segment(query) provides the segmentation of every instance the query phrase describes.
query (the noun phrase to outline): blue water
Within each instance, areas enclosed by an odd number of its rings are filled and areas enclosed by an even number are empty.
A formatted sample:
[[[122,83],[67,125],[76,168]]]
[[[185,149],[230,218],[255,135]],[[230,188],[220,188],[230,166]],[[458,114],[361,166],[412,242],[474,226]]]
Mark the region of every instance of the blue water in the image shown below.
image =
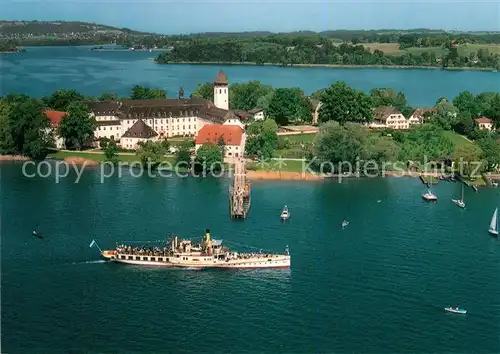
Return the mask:
[[[367,91],[377,87],[390,87],[404,92],[410,104],[416,106],[433,105],[438,98],[443,96],[452,98],[462,91],[467,90],[476,93],[487,91],[500,91],[500,73],[473,71],[444,71],[436,69],[385,69],[363,68],[290,68],[262,66],[178,65],[158,65],[153,60],[157,53],[143,52],[91,52],[88,46],[82,47],[28,47],[25,53],[0,55],[1,84],[0,94],[15,92],[38,96],[46,95],[60,88],[73,88],[87,95],[98,95],[103,92],[115,92],[121,95],[128,95],[135,84],[165,88],[170,96],[175,97],[178,89],[182,84],[186,94],[190,93],[201,83],[213,80],[218,70],[222,69],[226,72],[231,83],[257,80],[275,87],[299,87],[309,94],[317,89],[327,87],[335,81],[341,80],[358,89]]]
[[[460,194],[460,184],[442,182],[433,189],[440,199],[436,204],[427,204],[420,199],[424,188],[417,178],[392,178],[335,182],[254,182],[249,219],[242,222],[230,220],[228,213],[228,179],[134,178],[125,172],[122,178],[110,178],[101,183],[98,170],[88,169],[76,185],[74,173],[57,184],[51,179],[22,177],[20,164],[1,164],[2,341],[2,353],[253,353],[262,352],[309,353],[313,352],[334,353],[500,353],[500,240],[489,236],[487,229],[493,211],[500,201],[500,190],[465,191],[467,210],[458,209],[450,200]],[[291,270],[188,271],[100,263],[96,250],[88,247],[93,238],[104,248],[113,247],[120,240],[157,240],[173,232],[189,238],[200,238],[206,228],[210,228],[213,237],[238,244],[282,251],[285,245],[291,246],[292,262]],[[466,316],[443,312],[445,306],[459,306],[469,310]],[[284,225],[278,217],[285,203],[293,215]],[[35,228],[44,233],[45,240],[33,239],[30,232]],[[351,223],[344,231],[339,225],[346,217]],[[245,252],[245,247],[237,245],[233,249]]]

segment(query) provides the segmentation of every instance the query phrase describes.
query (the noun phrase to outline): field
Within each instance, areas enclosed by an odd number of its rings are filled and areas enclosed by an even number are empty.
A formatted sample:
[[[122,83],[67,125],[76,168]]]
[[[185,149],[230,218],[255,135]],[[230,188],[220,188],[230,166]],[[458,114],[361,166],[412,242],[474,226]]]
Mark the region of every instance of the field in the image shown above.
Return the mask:
[[[420,54],[424,52],[434,52],[438,58],[442,55],[443,51],[442,47],[412,47],[405,50],[401,50],[398,43],[367,43],[363,44],[365,48],[369,48],[372,52],[378,49],[383,52],[390,55],[402,55],[407,52],[414,54]],[[459,46],[458,50],[460,55],[468,56],[472,52],[476,52],[480,49],[487,49],[491,53],[500,54],[500,44],[465,44]]]
[[[443,134],[452,141],[455,146],[455,151],[457,151],[462,148],[467,149],[475,149],[479,150],[479,147],[470,141],[468,140],[463,136],[452,131],[445,131]]]

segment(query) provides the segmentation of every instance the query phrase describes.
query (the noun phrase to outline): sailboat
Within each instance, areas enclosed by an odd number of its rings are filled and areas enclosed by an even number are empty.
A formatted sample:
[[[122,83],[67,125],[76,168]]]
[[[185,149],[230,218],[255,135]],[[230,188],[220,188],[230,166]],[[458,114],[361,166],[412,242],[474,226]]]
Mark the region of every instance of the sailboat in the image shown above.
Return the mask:
[[[462,183],[461,199],[455,200],[456,199],[452,199],[452,200],[455,204],[461,208],[465,208],[464,195],[464,187]]]
[[[489,230],[488,230],[490,234],[495,235],[493,236],[498,236],[499,232],[498,231],[498,206],[495,210],[495,211],[490,222]]]

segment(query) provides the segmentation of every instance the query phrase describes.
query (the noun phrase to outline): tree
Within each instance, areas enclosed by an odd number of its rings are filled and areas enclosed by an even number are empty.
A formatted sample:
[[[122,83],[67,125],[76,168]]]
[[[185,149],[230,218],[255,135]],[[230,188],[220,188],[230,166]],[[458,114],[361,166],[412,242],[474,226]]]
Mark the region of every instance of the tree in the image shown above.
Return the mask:
[[[102,94],[96,99],[99,101],[104,101],[117,100],[118,98],[118,97],[116,93],[107,92]]]
[[[188,143],[184,142],[179,146],[177,151],[176,154],[176,163],[179,167],[180,164],[184,165],[189,168],[191,165],[191,150],[190,152],[191,147]]]
[[[457,121],[453,128],[457,133],[464,135],[468,137],[472,137],[473,134],[475,129],[475,123],[471,116],[471,113],[468,111],[460,111]]]
[[[229,89],[229,101],[232,109],[239,109],[247,111],[257,107],[257,103],[260,98],[268,94],[273,91],[272,87],[263,85],[258,81],[250,81],[247,83],[236,83],[231,85]]]
[[[486,161],[486,169],[489,171],[493,170],[496,166],[500,165],[500,142],[496,141],[491,135],[489,135],[476,141],[477,142],[482,151],[481,158]]]
[[[332,120],[339,122],[342,125],[348,122],[352,122],[365,123],[370,122],[373,118],[372,107],[372,103],[370,98],[362,92],[352,89],[344,82],[337,82],[329,87],[323,94],[321,100],[323,104],[319,113],[319,122],[326,122]]]
[[[377,107],[386,106],[394,107],[400,110],[405,117],[409,117],[411,115],[412,109],[407,103],[404,93],[400,92],[396,93],[393,89],[385,88],[375,88],[370,91],[370,95],[372,102],[373,107]]]
[[[426,160],[428,161],[450,155],[454,149],[454,145],[452,141],[443,134],[443,129],[435,125],[425,124],[410,128],[405,138],[404,142],[401,146],[401,150],[399,154],[399,159],[403,161],[407,161],[409,160],[422,162]]]
[[[85,97],[80,93],[73,89],[69,90],[62,89],[55,91],[50,97],[44,97],[43,100],[49,107],[55,110],[62,111],[66,111],[71,103],[84,101]]]
[[[195,97],[199,97],[208,100],[213,101],[214,99],[214,93],[213,84],[207,82],[203,84],[199,84],[197,88],[193,91],[192,96]]]
[[[465,176],[471,177],[471,175],[476,169],[476,164],[481,162],[481,158],[480,149],[478,149],[474,146],[473,148],[466,146],[460,146],[453,155],[453,159],[455,164],[455,171],[457,171]]]
[[[0,100],[0,154],[10,154],[15,153],[15,148],[13,138],[12,139],[11,126],[9,120],[9,112],[10,106],[6,100]]]
[[[446,130],[449,130],[458,123],[458,112],[457,108],[453,106],[453,104],[443,101],[437,105],[431,116],[432,123]]]
[[[104,149],[104,153],[106,160],[114,164],[118,163],[118,156],[117,154],[118,150],[116,142],[114,139],[111,139]]]
[[[94,132],[97,126],[95,118],[90,115],[88,108],[85,104],[78,102],[73,102],[68,106],[67,113],[61,120],[58,130],[59,135],[63,138],[68,149],[76,149],[80,150],[84,147],[89,145],[92,141],[94,136]]]
[[[290,122],[295,121],[310,121],[312,118],[312,106],[308,99],[304,95],[300,89],[294,88],[278,88],[274,93],[272,98],[266,111],[266,115],[275,120],[278,125],[286,125]]]
[[[490,102],[490,104],[488,108],[485,113],[485,115],[493,121],[494,125],[496,128],[500,128],[500,94],[496,94]]]
[[[156,142],[148,140],[149,141],[139,142],[139,148],[136,152],[136,154],[139,158],[143,166],[147,167],[151,170],[157,168],[160,163],[162,162],[167,151],[162,143],[163,142]]]
[[[106,137],[102,137],[100,138],[99,139],[99,146],[101,149],[105,149],[108,145],[110,141],[110,139]]]
[[[144,100],[161,99],[165,99],[167,98],[167,94],[166,90],[160,89],[153,89],[137,85],[132,88],[132,92],[130,98],[133,100]]]
[[[467,91],[463,91],[456,97],[452,101],[454,106],[461,112],[468,112],[472,118],[478,117],[480,113],[476,98],[471,92]]]
[[[247,129],[247,139],[245,147],[246,154],[250,156],[257,156],[263,159],[267,159],[271,158],[278,144],[277,132],[278,128],[276,122],[270,118],[265,120],[252,122]]]
[[[221,134],[221,136],[219,136],[217,143],[217,145],[219,148],[223,157],[225,156],[225,145],[224,139]]]
[[[320,128],[320,131],[315,139],[313,153],[316,158],[313,164],[323,172],[343,172],[348,167],[348,163],[355,165],[358,158],[363,159],[367,157],[366,145],[366,141],[368,133],[365,128],[357,124],[349,123],[342,125],[335,121],[331,121],[323,124]]]
[[[274,88],[273,90],[266,94],[266,95],[259,97],[256,103],[256,108],[263,108],[266,112],[268,108],[274,94]]]
[[[44,159],[48,152],[48,148],[53,145],[53,140],[52,131],[48,117],[43,113],[44,105],[38,100],[24,96],[7,96],[11,102],[4,118],[2,130],[6,133],[10,133],[8,145],[8,149],[13,153],[24,155],[36,160]]]
[[[213,172],[219,171],[222,167],[223,156],[220,147],[216,144],[210,143],[206,143],[197,149],[195,161],[196,161],[195,169]]]

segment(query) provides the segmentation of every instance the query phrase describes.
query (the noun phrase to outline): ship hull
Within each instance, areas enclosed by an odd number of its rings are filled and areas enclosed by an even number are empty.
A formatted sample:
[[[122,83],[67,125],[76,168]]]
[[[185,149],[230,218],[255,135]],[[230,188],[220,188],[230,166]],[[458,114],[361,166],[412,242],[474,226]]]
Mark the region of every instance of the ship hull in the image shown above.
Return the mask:
[[[111,262],[139,266],[167,267],[174,268],[197,269],[261,269],[284,268],[290,268],[290,257],[284,257],[286,256],[258,259],[230,261],[228,262],[223,261],[197,262],[187,260],[182,262],[160,261],[155,259],[159,257],[154,257],[155,261],[151,260],[152,257],[139,256],[139,260],[128,258],[133,256],[116,254],[105,251],[102,254],[103,258]]]

